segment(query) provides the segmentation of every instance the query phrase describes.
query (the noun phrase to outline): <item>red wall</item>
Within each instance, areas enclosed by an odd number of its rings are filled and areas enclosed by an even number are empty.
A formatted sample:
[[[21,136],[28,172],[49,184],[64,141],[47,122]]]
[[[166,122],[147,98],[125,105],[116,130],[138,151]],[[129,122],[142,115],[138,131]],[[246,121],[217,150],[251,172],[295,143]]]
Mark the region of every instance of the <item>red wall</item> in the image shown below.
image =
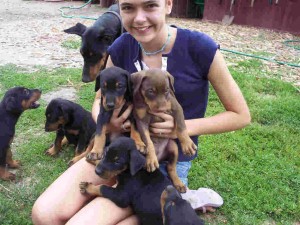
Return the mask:
[[[300,34],[300,0],[278,0],[278,4],[275,4],[276,0],[272,1],[272,5],[269,4],[269,0],[255,0],[252,8],[251,5],[251,0],[235,0],[235,4],[233,6],[232,15],[234,15],[233,23],[236,24],[246,25],[260,27],[277,30],[286,31],[296,34]],[[205,0],[204,16],[203,17],[204,19],[214,21],[222,21],[223,16],[229,12],[230,4],[231,0]]]

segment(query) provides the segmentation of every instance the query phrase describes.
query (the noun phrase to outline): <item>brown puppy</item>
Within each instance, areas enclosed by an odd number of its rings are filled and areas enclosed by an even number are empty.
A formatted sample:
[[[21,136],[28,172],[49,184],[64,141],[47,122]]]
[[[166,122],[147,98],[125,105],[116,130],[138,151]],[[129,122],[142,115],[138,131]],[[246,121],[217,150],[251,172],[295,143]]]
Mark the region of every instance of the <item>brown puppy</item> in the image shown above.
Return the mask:
[[[134,105],[133,114],[136,121],[136,125],[142,139],[146,146],[146,166],[148,171],[153,171],[159,167],[158,161],[160,161],[168,159],[169,162],[167,168],[169,175],[172,180],[175,187],[181,192],[185,192],[186,188],[177,176],[176,169],[176,165],[178,157],[178,148],[176,143],[174,140],[170,139],[154,137],[150,137],[149,126],[152,122],[160,121],[162,119],[150,113],[164,112],[173,116],[176,124],[176,133],[181,145],[184,154],[195,155],[196,146],[189,136],[187,132],[182,108],[176,99],[174,93],[174,79],[168,72],[157,69],[150,70],[138,72],[131,75],[131,79],[133,86],[133,103]]]

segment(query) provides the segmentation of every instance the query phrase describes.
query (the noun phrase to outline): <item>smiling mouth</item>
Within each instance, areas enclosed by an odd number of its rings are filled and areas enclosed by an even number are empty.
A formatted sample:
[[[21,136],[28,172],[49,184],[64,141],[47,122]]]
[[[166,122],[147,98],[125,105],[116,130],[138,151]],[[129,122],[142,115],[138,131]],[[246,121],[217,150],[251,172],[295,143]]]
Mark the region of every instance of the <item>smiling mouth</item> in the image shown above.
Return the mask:
[[[140,31],[144,31],[149,29],[150,27],[151,26],[148,26],[144,27],[135,27],[136,30]]]

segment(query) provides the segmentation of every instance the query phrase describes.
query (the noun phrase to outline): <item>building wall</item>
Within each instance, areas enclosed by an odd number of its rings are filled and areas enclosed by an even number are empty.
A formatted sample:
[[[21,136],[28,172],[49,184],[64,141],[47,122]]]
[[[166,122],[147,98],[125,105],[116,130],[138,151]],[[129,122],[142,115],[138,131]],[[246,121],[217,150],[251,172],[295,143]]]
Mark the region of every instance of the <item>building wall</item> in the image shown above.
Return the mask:
[[[278,0],[278,4],[275,4],[276,0],[272,0],[272,4],[269,3],[269,0],[255,0],[252,8],[251,5],[251,0],[235,0],[235,3],[232,8],[232,14],[234,17],[233,23],[236,24],[246,25],[260,27],[277,30],[290,32],[296,34],[300,34],[300,0]],[[223,16],[230,13],[229,11],[231,0],[205,0],[204,16],[203,17],[204,19],[214,21],[222,21]]]

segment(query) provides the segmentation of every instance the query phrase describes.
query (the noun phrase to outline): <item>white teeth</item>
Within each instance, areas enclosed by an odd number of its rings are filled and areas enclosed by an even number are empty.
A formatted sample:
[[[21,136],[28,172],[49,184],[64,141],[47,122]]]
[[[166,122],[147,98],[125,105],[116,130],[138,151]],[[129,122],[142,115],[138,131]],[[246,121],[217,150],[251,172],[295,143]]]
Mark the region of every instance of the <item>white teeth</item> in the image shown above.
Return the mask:
[[[145,27],[141,28],[135,28],[138,30],[143,31],[147,29],[149,27]]]

